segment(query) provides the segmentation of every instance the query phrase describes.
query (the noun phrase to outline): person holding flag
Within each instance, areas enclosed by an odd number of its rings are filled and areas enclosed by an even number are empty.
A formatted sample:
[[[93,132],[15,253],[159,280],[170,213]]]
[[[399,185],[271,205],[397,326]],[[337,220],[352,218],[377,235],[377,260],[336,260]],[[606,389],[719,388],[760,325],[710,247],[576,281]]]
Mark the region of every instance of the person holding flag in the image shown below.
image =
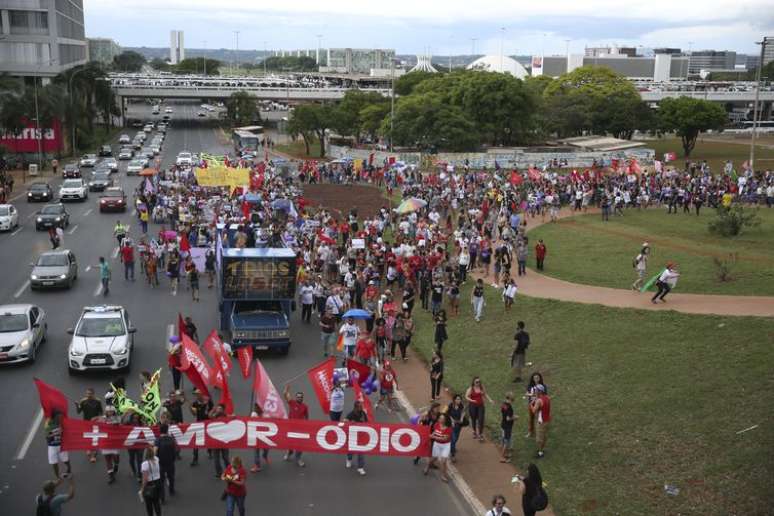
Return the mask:
[[[657,304],[659,298],[662,302],[666,302],[665,297],[676,285],[680,274],[677,270],[677,265],[672,262],[668,262],[665,269],[661,272],[656,281],[656,285],[658,290],[651,300],[652,304]]]
[[[45,425],[46,439],[48,451],[48,462],[52,467],[57,480],[61,479],[59,471],[59,464],[64,463],[66,467],[66,471],[65,478],[71,474],[71,466],[68,452],[61,450],[62,426],[63,413],[59,409],[54,408],[51,413],[50,417],[46,420]]]
[[[356,399],[354,402],[353,410],[346,416],[346,421],[354,423],[364,423],[368,422],[368,417],[363,407],[363,402]],[[364,454],[356,454],[357,464],[357,472],[362,476],[366,475]],[[353,454],[348,454],[346,461],[346,468],[351,468],[353,458]]]
[[[309,420],[309,412],[308,407],[304,402],[304,393],[299,391],[295,393],[295,398],[294,400],[290,393],[290,385],[289,383],[285,385],[284,396],[288,404],[288,419],[300,419]],[[289,461],[294,457],[298,466],[304,468],[306,463],[302,460],[302,452],[298,450],[288,450],[284,458],[285,461]]]

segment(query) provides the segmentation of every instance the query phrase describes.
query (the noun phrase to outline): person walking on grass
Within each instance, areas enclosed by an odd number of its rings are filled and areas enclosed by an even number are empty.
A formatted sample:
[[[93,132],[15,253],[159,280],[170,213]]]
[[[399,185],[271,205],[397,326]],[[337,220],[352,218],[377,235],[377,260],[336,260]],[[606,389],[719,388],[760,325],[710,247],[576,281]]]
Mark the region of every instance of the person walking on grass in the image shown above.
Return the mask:
[[[516,343],[511,359],[511,365],[514,376],[513,383],[520,382],[522,379],[522,372],[526,362],[526,351],[530,343],[530,338],[529,334],[525,329],[525,323],[522,321],[518,321],[516,334],[514,336],[514,340]]]
[[[643,242],[640,253],[634,258],[633,263],[637,276],[637,278],[630,288],[636,291],[640,289],[644,283],[647,271],[647,263],[650,253],[650,248],[648,242]]]
[[[535,414],[536,445],[538,449],[536,458],[544,458],[544,451],[551,419],[551,401],[549,396],[547,395],[545,386],[541,384],[536,385],[537,398],[531,404],[530,410]]]
[[[544,270],[544,262],[547,252],[547,248],[542,239],[541,238],[535,248],[536,264],[536,270],[540,271]]]
[[[443,380],[444,368],[443,356],[440,350],[437,349],[432,353],[430,374],[431,390],[431,401],[435,401],[439,399]]]
[[[659,276],[656,283],[658,290],[651,300],[652,304],[657,304],[659,298],[662,302],[666,302],[665,298],[676,285],[680,274],[677,270],[677,265],[671,262],[668,262],[664,271]]]
[[[483,442],[484,438],[483,432],[485,417],[485,400],[490,403],[494,403],[487,393],[479,377],[477,376],[473,378],[470,386],[466,391],[465,396],[468,406],[470,421],[473,431],[473,438]]]
[[[482,314],[485,304],[483,279],[479,278],[471,291],[471,302],[473,309],[476,323],[481,321]]]

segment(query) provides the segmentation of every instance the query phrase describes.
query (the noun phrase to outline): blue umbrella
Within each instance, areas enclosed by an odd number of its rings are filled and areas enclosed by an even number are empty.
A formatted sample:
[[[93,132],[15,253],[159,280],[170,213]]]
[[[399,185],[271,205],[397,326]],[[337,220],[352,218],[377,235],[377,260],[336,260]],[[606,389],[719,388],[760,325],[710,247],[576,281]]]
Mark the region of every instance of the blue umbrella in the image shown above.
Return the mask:
[[[351,309],[343,314],[343,318],[365,319],[369,319],[373,317],[373,316],[369,311],[361,309]]]
[[[279,209],[289,211],[291,204],[289,200],[284,198],[280,198],[272,202],[271,207],[274,209]]]

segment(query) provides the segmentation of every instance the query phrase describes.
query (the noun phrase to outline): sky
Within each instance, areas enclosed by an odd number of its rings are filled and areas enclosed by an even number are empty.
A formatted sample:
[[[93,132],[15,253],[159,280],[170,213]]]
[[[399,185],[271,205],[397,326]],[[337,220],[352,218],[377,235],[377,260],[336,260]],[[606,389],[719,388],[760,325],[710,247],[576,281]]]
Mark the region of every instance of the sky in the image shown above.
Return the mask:
[[[741,53],[757,53],[755,43],[763,36],[774,36],[774,3],[770,0],[556,0],[537,2],[510,0],[327,0],[286,0],[270,3],[255,0],[84,0],[86,31],[88,37],[111,37],[123,46],[169,47],[169,30],[184,30],[186,48],[235,48],[237,30],[240,49],[277,49],[316,48],[319,40],[322,47],[394,48],[398,54],[428,53],[436,55],[482,53],[499,54],[501,43],[506,54],[530,55],[580,53],[588,46],[678,47],[685,49],[734,50]]]

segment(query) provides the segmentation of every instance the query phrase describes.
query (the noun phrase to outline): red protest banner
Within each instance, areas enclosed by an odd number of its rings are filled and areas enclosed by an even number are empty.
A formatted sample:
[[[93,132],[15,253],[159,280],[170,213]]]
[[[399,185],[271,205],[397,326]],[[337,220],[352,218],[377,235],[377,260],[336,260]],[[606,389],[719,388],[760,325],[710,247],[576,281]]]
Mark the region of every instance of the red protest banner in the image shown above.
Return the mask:
[[[24,126],[18,133],[14,133],[0,129],[0,146],[7,148],[12,153],[33,153],[38,151],[38,142],[40,142],[40,151],[46,153],[53,153],[62,149],[62,133],[60,119],[53,118],[47,127],[36,127],[34,122],[23,117],[22,122]]]
[[[214,369],[215,373],[215,386],[221,389],[229,375],[232,367],[231,361],[216,331],[212,330],[205,340],[203,346],[206,352],[216,365]],[[221,368],[223,372],[221,375]]]
[[[328,421],[273,419],[233,417],[169,426],[169,433],[181,448],[208,448],[251,449],[260,448],[285,450],[290,449],[314,453],[355,453],[371,455],[416,457],[430,455],[429,427],[400,424],[364,423],[341,423]],[[158,437],[158,427],[118,425],[64,418],[62,426],[62,449],[67,451],[108,449],[143,448]]]
[[[203,392],[208,393],[208,386],[214,386],[214,373],[202,354],[197,344],[193,341],[186,334],[182,334],[181,366],[180,370],[185,371],[188,377],[195,386]]]
[[[308,377],[318,399],[321,407],[324,413],[328,414],[330,410],[331,393],[333,388],[333,372],[335,365],[335,356],[330,358],[315,366],[307,371]]]

